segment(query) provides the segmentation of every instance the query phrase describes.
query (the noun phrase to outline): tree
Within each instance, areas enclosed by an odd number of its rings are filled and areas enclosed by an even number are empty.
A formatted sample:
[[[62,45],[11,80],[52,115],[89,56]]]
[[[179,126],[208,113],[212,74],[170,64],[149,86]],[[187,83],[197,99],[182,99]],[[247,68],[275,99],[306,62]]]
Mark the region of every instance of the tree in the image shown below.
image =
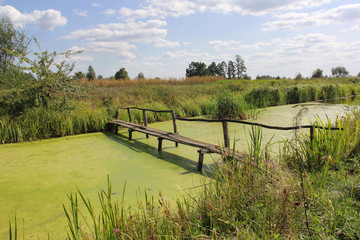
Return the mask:
[[[98,75],[97,79],[98,78],[99,79],[103,79],[103,76],[102,75]]]
[[[122,79],[123,80],[129,79],[128,73],[125,68],[121,68],[120,70],[115,73],[115,79],[118,80]]]
[[[81,71],[79,71],[75,73],[73,79],[75,79],[79,80],[85,77],[85,74]]]
[[[312,78],[322,78],[323,76],[323,70],[322,70],[318,68],[318,69],[315,70],[312,74]]]
[[[208,66],[208,70],[210,74],[210,75],[215,76],[219,76],[219,70],[217,64],[214,62],[213,62]]]
[[[333,67],[331,71],[332,71],[332,75],[336,77],[344,77],[348,75],[349,73],[346,69],[346,68],[342,66],[337,66],[339,67]]]
[[[192,63],[188,65],[190,66],[186,69],[186,77],[201,76],[205,76],[210,75],[210,73],[206,66],[206,64],[202,62],[190,62]]]
[[[144,79],[145,77],[143,73],[141,72],[139,72],[137,76],[137,79]]]
[[[234,62],[231,61],[231,59],[228,63],[227,67],[228,67],[227,69],[228,79],[232,79],[235,78],[235,73],[236,71]]]
[[[246,68],[244,60],[242,59],[240,55],[236,55],[236,59],[235,63],[236,73],[238,78],[242,78],[246,72],[247,69]]]
[[[25,54],[29,45],[30,41],[23,32],[15,29],[9,18],[3,17],[0,21],[0,66],[7,68],[9,65],[9,63],[13,63],[16,57]]]
[[[227,69],[227,65],[225,61],[223,61],[217,65],[219,76],[226,77]]]
[[[70,74],[74,68],[74,64],[66,63],[71,56],[81,52],[73,52],[69,51],[62,53],[42,51],[35,37],[34,40],[38,46],[40,52],[33,54],[34,59],[29,58],[25,52],[17,58],[19,63],[16,69],[11,63],[9,68],[2,77],[4,81],[0,89],[0,108],[8,114],[15,116],[20,115],[28,109],[36,107],[51,108],[61,110],[70,108],[72,97],[81,91],[83,87],[72,84]],[[66,59],[60,62],[55,60],[58,58]]]
[[[93,67],[90,65],[89,64],[87,75],[86,73],[86,77],[87,77],[89,81],[94,80],[96,78],[96,74]]]

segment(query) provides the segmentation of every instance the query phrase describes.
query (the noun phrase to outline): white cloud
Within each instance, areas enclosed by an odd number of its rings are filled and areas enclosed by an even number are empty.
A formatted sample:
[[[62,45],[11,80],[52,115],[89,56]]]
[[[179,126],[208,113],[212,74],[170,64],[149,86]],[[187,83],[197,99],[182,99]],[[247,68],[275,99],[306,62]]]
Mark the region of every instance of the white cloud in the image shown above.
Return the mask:
[[[103,14],[109,16],[117,14],[117,11],[113,9],[109,8],[101,12]]]
[[[92,3],[91,6],[94,7],[100,7],[101,5],[101,3]]]
[[[180,43],[178,42],[174,42],[168,41],[164,39],[162,39],[157,42],[155,44],[156,47],[176,47],[180,46]]]
[[[163,28],[167,24],[166,21],[158,20],[149,20],[147,21],[132,21],[102,24],[97,25],[93,28],[76,30],[65,36],[62,38],[69,39],[77,39],[85,41],[84,48],[88,51],[99,53],[113,53],[125,58],[130,59],[134,58],[136,56],[130,51],[136,49],[135,43],[143,43],[154,44],[158,47],[171,47],[181,45],[176,42],[171,42],[164,39],[167,34],[167,30]]]
[[[87,11],[82,11],[78,9],[74,9],[73,12],[78,15],[84,17],[88,17]]]
[[[141,21],[137,22],[131,21],[124,23],[118,23],[98,24],[95,28],[89,29],[83,29],[77,30],[67,35],[63,38],[70,39],[80,39],[90,41],[121,41],[132,42],[151,43],[155,43],[160,41],[167,35],[167,30],[161,27],[166,25],[166,21],[156,20],[149,20],[147,21]]]
[[[48,9],[43,11],[35,10],[31,13],[22,13],[15,8],[9,5],[0,6],[0,17],[7,16],[11,20],[13,24],[20,27],[24,27],[27,24],[34,23],[40,30],[52,30],[58,26],[63,26],[67,23],[67,19],[61,15],[61,12],[53,9]]]
[[[277,20],[268,22],[264,24],[263,30],[268,31],[273,30],[277,30],[286,29],[291,30],[311,27],[328,25],[333,23],[356,22],[360,22],[360,4],[350,4],[337,7],[326,11],[322,10],[310,13],[305,13],[291,12],[283,14],[276,15]]]
[[[341,32],[345,33],[349,32],[353,32],[358,31],[360,30],[360,27],[357,25],[355,25],[350,28],[341,30]]]
[[[224,14],[233,13],[257,15],[276,13],[282,11],[291,11],[306,8],[317,7],[332,1],[330,0],[271,0],[273,1],[265,0],[190,0],[185,0],[181,1],[175,0],[170,0],[166,1],[160,0],[148,0],[146,5],[136,9],[132,9],[124,7],[120,9],[120,15],[125,18],[132,18],[136,19],[141,18],[163,18],[169,16],[177,17],[184,16],[200,12],[215,12]]]

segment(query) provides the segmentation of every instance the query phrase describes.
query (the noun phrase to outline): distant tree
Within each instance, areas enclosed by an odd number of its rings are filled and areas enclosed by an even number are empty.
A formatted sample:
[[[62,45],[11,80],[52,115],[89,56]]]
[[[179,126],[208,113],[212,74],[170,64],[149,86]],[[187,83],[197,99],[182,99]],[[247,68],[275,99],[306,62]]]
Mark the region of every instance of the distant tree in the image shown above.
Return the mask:
[[[346,68],[342,66],[337,66],[339,67],[333,67],[331,71],[333,76],[338,77],[344,77],[348,75],[349,73],[346,69]]]
[[[81,71],[77,71],[79,72],[74,73],[74,75],[73,79],[79,80],[85,77],[85,74]]]
[[[5,68],[10,65],[7,63],[13,63],[17,55],[22,55],[26,53],[30,41],[23,32],[15,29],[12,23],[8,17],[2,17],[0,21],[0,66]]]
[[[295,80],[302,80],[303,78],[302,74],[301,73],[297,73],[295,77]]]
[[[87,75],[86,73],[86,77],[87,77],[89,81],[94,80],[96,78],[96,74],[93,67],[90,65],[89,64]]]
[[[231,59],[228,63],[227,67],[228,67],[227,69],[228,79],[232,79],[235,78],[235,73],[236,71],[234,62],[231,61]]]
[[[115,73],[115,79],[117,80],[121,80],[119,79],[125,80],[129,79],[128,73],[125,68],[121,68],[120,70]]]
[[[312,78],[322,78],[323,76],[323,70],[322,70],[318,68],[318,69],[315,70],[312,74]]]
[[[141,71],[139,74],[138,72],[137,79],[144,79],[145,77],[143,73]]]
[[[206,64],[202,62],[190,62],[192,63],[188,65],[190,66],[186,69],[186,77],[201,76],[205,76],[210,75],[210,73],[206,66]]]
[[[358,77],[360,77],[360,71],[357,76]]]
[[[103,76],[102,75],[98,75],[97,79],[98,78],[99,79],[103,79]]]
[[[208,70],[210,73],[210,75],[215,76],[219,76],[219,69],[216,63],[214,62],[213,62],[208,66]]]
[[[217,65],[219,76],[226,77],[227,69],[227,65],[225,61],[223,61]]]
[[[235,58],[236,58],[235,65],[236,70],[237,78],[242,78],[246,72],[247,69],[246,68],[244,60],[242,59],[240,55],[236,55]]]

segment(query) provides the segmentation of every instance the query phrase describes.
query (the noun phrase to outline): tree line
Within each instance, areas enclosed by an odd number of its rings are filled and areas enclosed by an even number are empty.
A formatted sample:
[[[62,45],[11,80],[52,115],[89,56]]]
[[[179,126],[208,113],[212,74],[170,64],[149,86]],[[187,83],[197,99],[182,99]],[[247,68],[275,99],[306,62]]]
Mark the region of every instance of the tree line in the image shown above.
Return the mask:
[[[246,74],[247,69],[245,65],[245,62],[240,55],[236,55],[235,57],[235,61],[230,60],[227,64],[224,60],[220,63],[217,63],[213,62],[208,66],[206,66],[206,64],[202,62],[191,62],[186,70],[186,77],[203,76],[216,76],[227,77],[228,79],[241,78],[249,78]]]

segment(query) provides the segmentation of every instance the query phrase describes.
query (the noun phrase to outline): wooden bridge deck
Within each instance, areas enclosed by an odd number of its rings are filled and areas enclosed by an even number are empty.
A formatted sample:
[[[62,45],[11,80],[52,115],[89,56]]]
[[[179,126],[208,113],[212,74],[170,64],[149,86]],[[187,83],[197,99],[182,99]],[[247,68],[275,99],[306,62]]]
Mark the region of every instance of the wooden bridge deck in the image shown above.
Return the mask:
[[[144,134],[154,136],[158,138],[158,151],[161,151],[162,147],[162,140],[166,140],[170,141],[175,142],[177,147],[178,143],[189,146],[193,147],[198,148],[199,157],[197,170],[202,171],[203,159],[205,153],[215,153],[220,154],[224,156],[233,156],[236,160],[240,160],[244,157],[240,153],[236,152],[235,153],[230,149],[225,147],[223,148],[214,144],[206,143],[182,136],[177,133],[173,133],[157,129],[152,128],[134,123],[121,120],[115,120],[107,122],[116,126],[121,126],[129,129],[129,140],[132,141],[132,133],[133,131],[144,133]]]

